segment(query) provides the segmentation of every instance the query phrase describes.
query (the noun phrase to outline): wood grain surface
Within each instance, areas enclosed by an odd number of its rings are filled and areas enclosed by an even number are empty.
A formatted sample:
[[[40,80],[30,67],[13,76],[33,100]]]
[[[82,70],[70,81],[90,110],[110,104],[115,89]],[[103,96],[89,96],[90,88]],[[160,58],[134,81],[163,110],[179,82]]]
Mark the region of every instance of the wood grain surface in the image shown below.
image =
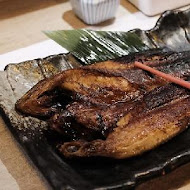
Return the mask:
[[[7,0],[0,3],[0,45],[0,54],[20,48],[21,48],[44,40],[48,38],[42,33],[42,30],[61,29],[70,29],[72,28],[68,23],[63,20],[62,16],[65,11],[71,10],[70,3],[65,0],[34,0],[30,1],[18,0]]]

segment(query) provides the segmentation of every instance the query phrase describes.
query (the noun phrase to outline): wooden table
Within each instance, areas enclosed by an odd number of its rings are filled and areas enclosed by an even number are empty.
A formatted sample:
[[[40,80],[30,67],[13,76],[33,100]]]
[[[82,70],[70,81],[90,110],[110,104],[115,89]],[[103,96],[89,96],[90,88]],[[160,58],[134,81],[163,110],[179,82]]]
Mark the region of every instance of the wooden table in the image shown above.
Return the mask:
[[[145,19],[147,23],[149,23],[148,27],[152,28],[158,16],[150,18],[144,16],[134,7],[125,0],[121,0],[121,5],[115,19],[96,26],[88,26],[78,19],[71,10],[71,6],[67,0],[34,0],[30,1],[18,0],[0,0],[0,54],[28,46],[47,39],[45,35],[41,32],[42,30],[82,28],[89,28],[106,30],[117,29],[121,22],[124,25],[122,29],[125,30],[131,29],[141,25],[141,20],[139,18],[139,23],[133,21],[134,17]],[[1,117],[0,120],[0,189],[7,190],[18,190],[16,189],[25,190],[39,190],[48,189],[48,186],[41,175],[24,153],[12,136]],[[171,189],[190,190],[190,164],[186,164],[165,176],[157,178],[140,185],[136,190],[166,190]],[[142,23],[142,28],[146,25]]]

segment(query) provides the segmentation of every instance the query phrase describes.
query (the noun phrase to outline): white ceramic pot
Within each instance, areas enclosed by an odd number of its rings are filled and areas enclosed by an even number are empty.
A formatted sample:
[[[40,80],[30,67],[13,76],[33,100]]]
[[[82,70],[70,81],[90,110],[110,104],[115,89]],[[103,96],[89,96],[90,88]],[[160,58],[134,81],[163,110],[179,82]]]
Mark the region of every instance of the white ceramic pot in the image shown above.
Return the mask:
[[[174,9],[190,4],[190,0],[128,0],[133,4],[140,10],[145,14],[149,16],[152,16],[163,12],[167,10],[171,10]]]
[[[120,0],[70,0],[73,10],[78,17],[86,23],[89,24],[97,24],[112,18],[116,15],[115,14],[120,2]]]

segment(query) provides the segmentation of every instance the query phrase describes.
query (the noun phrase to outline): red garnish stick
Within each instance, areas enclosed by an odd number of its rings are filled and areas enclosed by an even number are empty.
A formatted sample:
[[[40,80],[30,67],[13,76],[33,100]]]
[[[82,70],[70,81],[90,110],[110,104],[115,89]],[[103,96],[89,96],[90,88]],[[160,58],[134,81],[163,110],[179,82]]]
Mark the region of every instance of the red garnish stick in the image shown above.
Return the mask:
[[[177,84],[186,88],[190,89],[190,83],[184,80],[173,76],[169,74],[166,74],[162,72],[150,67],[139,62],[136,62],[133,64],[137,67],[150,72],[167,80]]]

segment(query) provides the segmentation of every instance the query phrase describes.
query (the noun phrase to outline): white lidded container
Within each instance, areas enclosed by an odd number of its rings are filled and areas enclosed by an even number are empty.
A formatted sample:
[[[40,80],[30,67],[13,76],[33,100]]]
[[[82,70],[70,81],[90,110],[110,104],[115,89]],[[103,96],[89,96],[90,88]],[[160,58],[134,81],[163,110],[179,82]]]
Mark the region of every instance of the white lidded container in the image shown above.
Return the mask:
[[[168,10],[176,9],[177,8],[190,4],[190,0],[128,0],[133,4],[140,10],[145,14],[149,16],[151,16],[156,15],[165,11]]]
[[[78,17],[86,23],[89,24],[97,24],[112,18],[114,18],[115,14],[120,2],[120,0],[70,0],[73,10]]]

